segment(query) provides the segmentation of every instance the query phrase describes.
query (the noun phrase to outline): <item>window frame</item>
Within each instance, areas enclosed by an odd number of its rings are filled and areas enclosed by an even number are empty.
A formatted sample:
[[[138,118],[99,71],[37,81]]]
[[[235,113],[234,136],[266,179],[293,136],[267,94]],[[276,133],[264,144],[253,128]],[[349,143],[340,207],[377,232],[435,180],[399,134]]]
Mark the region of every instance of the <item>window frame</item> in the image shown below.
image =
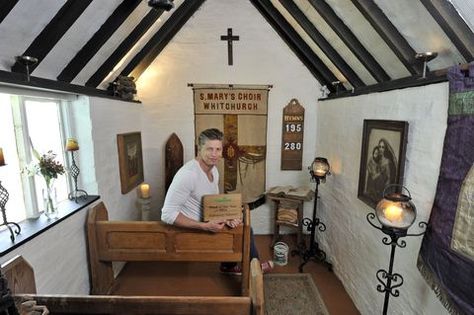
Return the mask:
[[[16,147],[20,169],[24,169],[34,159],[32,155],[29,143],[29,139],[28,120],[26,112],[26,101],[40,102],[50,102],[56,103],[60,141],[64,145],[67,135],[71,135],[71,120],[69,107],[72,100],[70,95],[65,95],[50,93],[45,93],[46,95],[40,92],[30,93],[16,89],[11,91],[0,88],[0,93],[8,94],[10,98],[10,104],[12,112]],[[22,187],[24,204],[25,204],[25,215],[26,219],[37,218],[42,214],[41,209],[36,192],[36,176],[29,176],[25,174],[19,174]],[[70,165],[66,150],[62,146],[61,154],[63,158],[65,169],[69,169]],[[67,193],[72,190],[72,182],[66,172]]]

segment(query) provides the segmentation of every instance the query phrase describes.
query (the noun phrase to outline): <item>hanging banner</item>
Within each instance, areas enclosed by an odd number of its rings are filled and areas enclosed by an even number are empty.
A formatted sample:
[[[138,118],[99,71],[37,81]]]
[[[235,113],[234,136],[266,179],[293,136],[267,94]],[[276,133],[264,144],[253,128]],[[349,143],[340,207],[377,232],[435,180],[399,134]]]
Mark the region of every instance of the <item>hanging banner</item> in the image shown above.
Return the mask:
[[[200,132],[209,128],[217,128],[224,132],[223,160],[218,167],[220,178],[220,191],[227,193],[241,193],[243,203],[252,202],[258,199],[265,191],[265,172],[268,96],[269,86],[239,85],[203,85],[193,84],[195,116],[195,142],[197,148],[197,138]]]
[[[469,77],[465,77],[458,66],[449,69],[448,74],[450,90],[447,127],[444,143],[443,153],[435,198],[429,222],[429,226],[423,240],[418,259],[418,267],[424,277],[445,307],[453,314],[474,314],[474,292],[473,288],[474,270],[474,135],[474,87],[472,83],[474,79],[474,66],[470,65]]]

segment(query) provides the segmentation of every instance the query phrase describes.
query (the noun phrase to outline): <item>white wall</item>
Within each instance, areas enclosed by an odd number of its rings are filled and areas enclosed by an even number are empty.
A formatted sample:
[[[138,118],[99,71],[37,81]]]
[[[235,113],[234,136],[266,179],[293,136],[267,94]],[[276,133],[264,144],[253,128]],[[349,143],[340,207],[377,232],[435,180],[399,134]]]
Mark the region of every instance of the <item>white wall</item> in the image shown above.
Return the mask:
[[[141,113],[144,107],[138,103],[115,101],[109,99],[90,97],[91,132],[93,145],[95,174],[98,188],[98,193],[109,211],[109,218],[115,220],[138,219],[139,215],[136,205],[137,194],[135,189],[124,195],[121,192],[119,167],[117,141],[117,134],[130,132],[141,131]],[[145,151],[143,154],[144,161],[148,159]]]
[[[194,158],[194,118],[192,90],[187,83],[273,84],[273,88],[269,91],[269,103],[267,139],[266,186],[285,185],[309,185],[309,174],[306,169],[299,171],[280,171],[280,161],[282,109],[293,98],[297,98],[306,111],[305,136],[303,160],[304,168],[311,163],[315,156],[315,143],[316,125],[314,120],[316,99],[319,95],[319,84],[289,48],[249,1],[217,0],[207,0],[202,6],[166,47],[139,79],[137,83],[138,97],[143,103],[142,121],[143,125],[144,160],[145,176],[151,187],[153,209],[156,218],[162,205],[164,197],[164,146],[169,137],[174,131],[183,142],[185,161]],[[272,232],[271,223],[273,213],[267,204],[252,212],[252,224],[257,234],[268,234]],[[234,57],[234,66],[227,66],[227,43],[220,40],[220,36],[226,34],[228,28],[232,28],[234,35],[240,36],[240,40],[233,43]],[[308,202],[308,212],[312,206]]]
[[[89,277],[85,228],[88,209],[83,209],[68,218],[26,243],[26,244],[15,249],[0,259],[0,263],[3,264],[17,255],[22,255],[26,260],[34,269],[37,291],[40,294],[90,294]]]
[[[388,269],[390,247],[382,243],[383,233],[371,227],[365,217],[372,209],[357,198],[363,123],[364,119],[404,120],[409,122],[409,127],[404,184],[410,191],[418,211],[418,219],[409,232],[416,233],[418,220],[428,221],[435,194],[447,121],[448,89],[447,82],[427,86],[324,101],[318,103],[316,123],[318,127],[316,148],[318,153],[328,158],[332,167],[332,175],[320,188],[321,201],[318,210],[322,221],[326,223],[327,231],[318,235],[329,258],[334,265],[336,273],[362,314],[379,314],[382,310],[384,295],[376,291],[377,281],[375,274],[379,268]],[[395,257],[394,270],[402,275],[405,281],[400,290],[400,298],[391,297],[389,305],[389,313],[397,310],[396,314],[443,314],[447,313],[423,279],[415,266],[422,237],[405,238],[407,248],[397,248]]]

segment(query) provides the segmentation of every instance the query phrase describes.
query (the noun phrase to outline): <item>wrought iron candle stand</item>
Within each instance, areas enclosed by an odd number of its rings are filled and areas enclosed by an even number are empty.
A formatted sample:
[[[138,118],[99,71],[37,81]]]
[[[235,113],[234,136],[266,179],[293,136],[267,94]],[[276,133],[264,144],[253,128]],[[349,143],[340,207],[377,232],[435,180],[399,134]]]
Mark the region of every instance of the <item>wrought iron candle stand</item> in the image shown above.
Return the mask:
[[[0,210],[2,214],[2,218],[3,222],[0,225],[1,226],[5,225],[8,229],[10,232],[10,238],[13,243],[15,239],[15,234],[20,234],[21,230],[20,226],[16,223],[12,222],[8,222],[6,215],[6,203],[8,202],[9,198],[9,194],[7,190],[2,185],[0,180]],[[4,156],[2,148],[0,148],[0,167],[7,165],[5,163]],[[13,230],[11,226],[9,225],[12,225],[14,229]]]
[[[385,193],[386,189],[391,186],[399,186],[401,185],[390,185],[385,188],[383,195],[383,199],[377,204],[376,213],[368,213],[366,218],[370,225],[388,235],[382,238],[383,244],[391,246],[390,258],[388,271],[380,268],[376,273],[376,277],[379,282],[377,286],[377,292],[385,293],[383,309],[383,315],[387,315],[388,306],[390,295],[397,297],[400,295],[398,288],[403,284],[404,280],[401,274],[393,272],[393,266],[396,247],[405,248],[407,243],[399,238],[410,236],[421,236],[426,232],[427,222],[419,222],[418,225],[421,229],[426,229],[422,233],[408,234],[407,230],[413,223],[416,217],[416,209],[414,205],[411,201],[411,197],[408,190],[403,186],[400,186],[407,190],[409,196],[399,193],[395,193],[387,195]],[[382,226],[380,227],[372,222],[376,217]]]
[[[315,238],[316,226],[321,233],[326,230],[325,224],[316,216],[317,214],[318,188],[321,182],[324,182],[327,175],[329,175],[329,164],[327,160],[328,159],[317,157],[309,168],[310,170],[311,180],[316,182],[316,187],[314,197],[314,201],[312,219],[304,218],[301,223],[310,233],[310,247],[308,249],[305,243],[299,244],[297,249],[292,251],[292,256],[299,255],[304,260],[299,266],[299,272],[303,272],[303,268],[306,263],[311,260],[324,263],[329,268],[327,269],[332,270],[332,265],[326,261],[326,253],[318,247],[319,245]]]
[[[72,162],[71,161],[70,173],[73,178],[74,184],[74,191],[73,191],[68,195],[68,199],[73,200],[77,203],[78,198],[86,199],[88,198],[88,194],[85,190],[78,189],[77,184],[77,180],[80,173],[80,169],[77,166],[75,162],[74,153],[75,150],[70,150]]]
[[[0,227],[4,225],[9,229],[10,233],[10,238],[13,243],[15,239],[15,234],[18,234],[17,235],[21,232],[21,228],[20,227],[17,223],[13,222],[8,222],[6,215],[6,207],[5,209],[6,204],[9,199],[9,194],[7,190],[1,185],[1,180],[0,183],[0,208],[2,215],[3,223],[0,224]],[[11,226],[10,227],[11,224],[14,228],[13,230]]]

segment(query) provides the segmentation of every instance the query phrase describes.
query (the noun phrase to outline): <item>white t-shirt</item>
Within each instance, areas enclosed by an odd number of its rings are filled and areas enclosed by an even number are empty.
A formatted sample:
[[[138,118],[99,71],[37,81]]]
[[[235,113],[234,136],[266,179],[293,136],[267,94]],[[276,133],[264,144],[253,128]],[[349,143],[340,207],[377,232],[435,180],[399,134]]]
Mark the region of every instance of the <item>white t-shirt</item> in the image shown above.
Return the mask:
[[[161,216],[162,221],[168,224],[173,224],[179,213],[180,213],[191,219],[198,221],[202,221],[202,197],[206,195],[219,193],[219,186],[218,188],[219,176],[216,166],[212,168],[213,182],[210,181],[196,159],[193,159],[181,167],[176,174],[167,192]]]

